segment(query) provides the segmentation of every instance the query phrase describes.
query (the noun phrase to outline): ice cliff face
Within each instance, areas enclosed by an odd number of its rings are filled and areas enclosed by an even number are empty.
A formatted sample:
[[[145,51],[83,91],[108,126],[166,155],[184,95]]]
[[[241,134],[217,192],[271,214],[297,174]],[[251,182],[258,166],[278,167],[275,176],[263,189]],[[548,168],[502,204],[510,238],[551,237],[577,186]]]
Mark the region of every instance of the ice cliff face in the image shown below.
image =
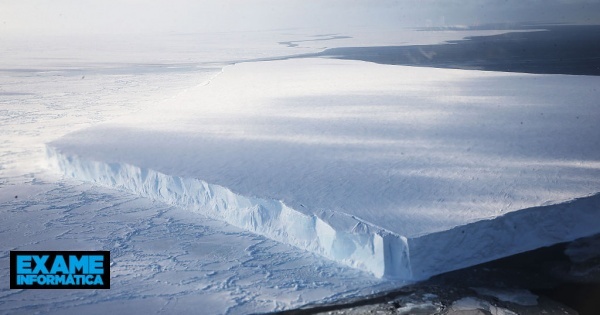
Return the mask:
[[[280,201],[239,195],[224,187],[208,183],[199,179],[173,176],[127,164],[95,161],[72,155],[66,155],[48,145],[47,156],[53,167],[70,177],[108,187],[120,189],[165,203],[188,209],[292,246],[309,251],[340,263],[369,272],[380,278],[415,280],[424,279],[440,273],[469,266],[540,247],[583,237],[594,233],[600,220],[600,193],[561,204],[536,207],[510,213],[503,216],[459,226],[448,230],[410,238],[396,234],[344,213],[334,212],[306,213],[289,207]]]
[[[201,213],[209,217],[220,220],[258,234],[317,254],[352,267],[369,272],[378,277],[408,279],[412,278],[406,238],[342,213],[333,213],[307,214],[291,208],[280,201],[239,195],[224,187],[208,183],[199,179],[173,176],[123,163],[109,163],[91,160],[72,155],[65,155],[55,148],[47,146],[47,156],[52,166],[69,177],[98,184],[103,186],[125,190],[141,196]]]

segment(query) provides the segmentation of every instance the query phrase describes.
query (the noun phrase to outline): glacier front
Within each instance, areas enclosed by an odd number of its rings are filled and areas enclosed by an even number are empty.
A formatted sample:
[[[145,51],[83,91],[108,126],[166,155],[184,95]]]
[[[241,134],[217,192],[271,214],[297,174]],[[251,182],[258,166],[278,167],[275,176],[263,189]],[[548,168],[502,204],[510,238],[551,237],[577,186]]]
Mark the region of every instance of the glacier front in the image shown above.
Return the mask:
[[[543,75],[381,65],[366,62],[308,58],[289,60],[243,63],[226,67],[220,75],[156,107],[67,135],[47,145],[47,155],[53,166],[69,176],[128,191],[199,212],[284,243],[290,244],[381,277],[413,280],[600,232],[600,129],[599,78],[589,76]]]

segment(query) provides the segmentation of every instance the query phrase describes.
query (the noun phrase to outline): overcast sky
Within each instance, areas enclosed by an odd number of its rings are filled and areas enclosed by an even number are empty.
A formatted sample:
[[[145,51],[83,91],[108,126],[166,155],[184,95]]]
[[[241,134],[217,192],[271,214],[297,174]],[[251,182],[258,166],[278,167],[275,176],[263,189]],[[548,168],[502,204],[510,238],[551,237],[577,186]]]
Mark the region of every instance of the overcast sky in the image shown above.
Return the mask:
[[[357,26],[384,27],[474,25],[503,22],[538,22],[600,24],[600,0],[383,0],[379,1],[355,0],[204,0],[170,0],[166,1],[150,0],[0,0],[0,35],[5,34],[17,35],[21,34],[162,33],[180,33],[247,30],[262,30],[307,27],[341,32],[344,28]]]

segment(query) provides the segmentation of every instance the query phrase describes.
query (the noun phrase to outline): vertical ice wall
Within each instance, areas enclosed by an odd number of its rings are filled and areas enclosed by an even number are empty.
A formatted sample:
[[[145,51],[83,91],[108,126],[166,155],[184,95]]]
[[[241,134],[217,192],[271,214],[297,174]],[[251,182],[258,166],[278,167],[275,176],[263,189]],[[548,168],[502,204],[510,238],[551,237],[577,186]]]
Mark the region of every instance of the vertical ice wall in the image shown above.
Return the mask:
[[[407,239],[403,237],[343,213],[324,212],[317,214],[304,213],[286,206],[282,201],[265,199],[238,195],[225,187],[208,183],[199,179],[173,176],[123,163],[114,163],[95,161],[72,155],[65,155],[55,148],[47,146],[47,157],[52,167],[69,177],[113,188],[126,190],[138,195],[195,211],[212,218],[222,220],[230,224],[267,237],[317,254],[352,267],[369,272],[378,277],[405,279],[412,279]]]
[[[600,193],[561,203],[529,208],[509,213],[492,219],[482,220],[472,223],[455,227],[449,230],[429,234],[409,239],[408,244],[412,266],[412,278],[417,279],[425,279],[434,275],[486,262],[538,248],[589,236],[597,233],[598,225],[600,221]]]
[[[109,187],[126,190],[138,195],[188,209],[278,241],[306,250],[357,269],[367,271],[380,278],[411,280],[422,280],[437,274],[470,266],[525,251],[594,234],[600,221],[600,193],[562,203],[524,209],[491,219],[483,220],[434,233],[408,238],[386,230],[347,214],[328,211],[314,213],[305,213],[287,206],[281,201],[239,195],[224,187],[208,183],[199,179],[173,176],[123,163],[100,162],[64,154],[48,145],[47,156],[52,166],[67,176]]]

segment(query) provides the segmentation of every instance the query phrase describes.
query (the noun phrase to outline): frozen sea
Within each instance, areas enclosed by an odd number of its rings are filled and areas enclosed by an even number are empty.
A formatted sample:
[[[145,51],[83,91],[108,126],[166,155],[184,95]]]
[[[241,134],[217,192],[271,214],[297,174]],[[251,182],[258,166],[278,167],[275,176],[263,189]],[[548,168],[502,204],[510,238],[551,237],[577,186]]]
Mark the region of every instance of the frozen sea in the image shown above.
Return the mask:
[[[60,138],[68,134],[85,133],[88,127],[102,128],[108,121],[136,121],[173,104],[219,77],[224,66],[240,61],[274,59],[302,54],[316,53],[326,48],[363,45],[372,46],[394,45],[398,43],[433,44],[446,40],[456,40],[473,33],[463,31],[393,34],[349,34],[327,35],[298,31],[284,33],[264,32],[244,34],[191,34],[156,38],[13,38],[2,48],[4,57],[0,63],[0,116],[2,120],[0,138],[0,212],[3,218],[0,229],[3,254],[0,260],[0,272],[7,279],[9,271],[8,250],[111,250],[111,290],[53,292],[29,290],[9,290],[7,282],[0,293],[0,310],[7,313],[22,312],[58,313],[63,311],[97,313],[108,311],[193,312],[200,304],[209,313],[237,313],[264,312],[287,309],[315,302],[324,302],[389,290],[407,282],[375,278],[370,270],[362,271],[323,257],[222,222],[179,206],[141,197],[129,191],[94,185],[84,180],[59,176],[55,169],[48,169],[45,147],[46,143],[60,143]],[[596,162],[592,160],[570,167],[596,170]],[[248,63],[249,71],[260,71],[260,64]],[[497,35],[497,31],[472,31],[478,34]],[[95,133],[101,137],[120,137],[112,133]]]

